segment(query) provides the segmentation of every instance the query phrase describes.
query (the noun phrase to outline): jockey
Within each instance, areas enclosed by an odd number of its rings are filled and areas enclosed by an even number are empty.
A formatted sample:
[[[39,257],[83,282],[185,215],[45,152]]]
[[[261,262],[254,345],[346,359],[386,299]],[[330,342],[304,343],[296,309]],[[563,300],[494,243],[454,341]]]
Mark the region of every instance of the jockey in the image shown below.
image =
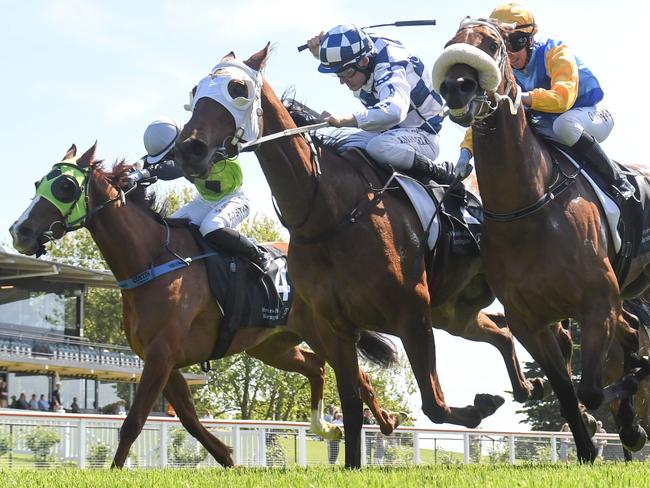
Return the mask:
[[[431,179],[441,184],[450,184],[454,179],[452,163],[433,163],[439,153],[439,133],[441,129],[441,98],[432,88],[431,76],[419,58],[413,55],[398,41],[370,35],[353,25],[337,25],[326,33],[322,32],[307,42],[310,52],[320,61],[319,72],[336,74],[341,84],[345,84],[363,104],[363,108],[348,115],[334,116],[326,112],[325,119],[333,127],[356,128],[346,130],[342,149],[357,147],[364,149],[376,162],[407,172],[417,178]]]
[[[612,114],[602,105],[603,93],[598,81],[589,68],[560,41],[550,39],[542,42],[536,42],[534,38],[537,28],[532,12],[514,2],[496,7],[489,17],[503,23],[514,24],[514,30],[507,38],[508,55],[517,83],[522,91],[522,101],[532,128],[540,134],[570,147],[612,185],[617,193],[626,199],[634,194],[634,189],[617,166],[606,155],[599,143],[606,139],[614,126]],[[471,133],[461,145],[461,163],[471,157]]]
[[[249,199],[242,190],[243,176],[240,164],[237,159],[226,159],[213,165],[211,172],[205,179],[194,179],[192,182],[199,193],[193,200],[173,214],[171,218],[186,218],[198,226],[203,237],[216,247],[228,253],[242,255],[264,271],[268,266],[267,256],[247,237],[234,230],[249,215]],[[172,119],[164,118],[153,122],[145,130],[143,139],[147,155],[144,159],[144,168],[127,176],[131,184],[145,178],[155,176],[163,180],[172,180],[183,176],[182,172],[175,164],[173,158],[174,144],[182,128]]]

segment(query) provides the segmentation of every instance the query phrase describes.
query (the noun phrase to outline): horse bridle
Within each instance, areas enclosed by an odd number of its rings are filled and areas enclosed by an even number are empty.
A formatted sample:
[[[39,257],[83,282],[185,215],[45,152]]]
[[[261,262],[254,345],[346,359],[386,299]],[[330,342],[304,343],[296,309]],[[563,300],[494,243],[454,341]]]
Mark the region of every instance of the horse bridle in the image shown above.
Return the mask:
[[[466,19],[461,22],[458,32],[474,25],[484,26],[490,29],[496,36],[499,42],[499,53],[496,62],[502,77],[505,82],[504,95],[494,92],[494,104],[491,103],[485,89],[482,89],[482,94],[473,99],[479,101],[480,107],[473,119],[472,127],[475,123],[479,124],[490,117],[498,110],[500,102],[509,101],[511,114],[515,116],[521,105],[521,89],[515,82],[514,86],[516,93],[514,103],[509,94],[513,87],[511,77],[507,76],[506,67],[507,52],[505,40],[497,28],[490,21]],[[553,181],[542,196],[531,204],[514,211],[499,213],[489,211],[483,207],[483,214],[486,220],[498,222],[509,222],[527,217],[541,209],[551,202],[574,184],[580,171],[570,174],[564,172],[555,158],[553,158],[553,166],[554,176]]]
[[[91,218],[102,209],[119,200],[124,204],[126,203],[126,195],[136,187],[134,186],[125,191],[121,188],[111,185],[119,191],[117,196],[109,199],[89,210],[89,197],[88,192],[91,176],[96,166],[92,165],[84,169],[78,168],[84,175],[83,181],[73,200],[65,203],[71,205],[66,213],[62,213],[61,219],[53,221],[48,228],[38,237],[39,247],[37,252],[37,256],[45,254],[45,250],[44,245],[48,242],[53,241],[68,233],[87,226]],[[83,206],[85,212],[81,216],[71,221],[68,220],[79,201],[83,197]],[[59,224],[63,230],[63,234],[59,237],[55,237],[55,228]],[[54,167],[58,166],[65,163],[57,163]],[[56,178],[64,177],[63,175]]]
[[[471,103],[478,102],[478,107],[472,121],[472,126],[476,123],[480,123],[494,114],[499,109],[499,104],[503,101],[508,101],[510,105],[510,111],[512,115],[516,114],[521,104],[521,90],[517,84],[513,84],[516,92],[514,102],[509,94],[513,88],[511,77],[507,76],[506,67],[507,52],[506,43],[500,32],[493,23],[485,20],[477,19],[473,19],[466,17],[460,24],[457,33],[473,26],[483,26],[488,28],[497,38],[499,47],[498,48],[497,58],[495,61],[501,74],[502,79],[505,83],[503,96],[496,91],[493,93],[494,101],[491,100],[486,89],[481,88],[481,92],[473,98]]]

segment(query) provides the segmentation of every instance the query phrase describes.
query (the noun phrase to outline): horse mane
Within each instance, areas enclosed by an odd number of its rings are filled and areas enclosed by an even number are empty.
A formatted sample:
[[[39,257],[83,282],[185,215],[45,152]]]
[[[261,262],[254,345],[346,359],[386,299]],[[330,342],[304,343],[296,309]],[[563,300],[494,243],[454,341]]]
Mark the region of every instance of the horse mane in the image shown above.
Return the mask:
[[[129,202],[133,203],[148,212],[157,220],[161,220],[169,213],[167,206],[166,201],[159,201],[156,194],[153,190],[147,191],[148,186],[142,185],[138,185],[128,193]],[[107,182],[116,187],[120,187],[127,175],[133,171],[135,164],[127,163],[124,158],[115,162],[109,171],[104,170],[101,166],[96,163],[96,170],[97,175],[104,178]]]
[[[281,97],[281,101],[289,113],[295,124],[300,127],[317,123],[322,121],[319,117],[315,115],[317,112],[311,109],[305,104],[295,99],[295,89],[291,87],[285,90]],[[328,149],[334,152],[338,152],[348,134],[341,131],[334,130],[328,133],[311,133],[312,139],[316,146]]]

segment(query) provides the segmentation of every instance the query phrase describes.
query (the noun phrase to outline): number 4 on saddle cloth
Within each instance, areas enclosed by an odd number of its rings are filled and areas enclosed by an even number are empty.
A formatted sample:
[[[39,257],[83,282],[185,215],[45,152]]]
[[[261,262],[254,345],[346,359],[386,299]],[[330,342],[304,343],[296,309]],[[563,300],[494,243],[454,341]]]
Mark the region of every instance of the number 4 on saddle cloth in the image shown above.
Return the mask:
[[[221,251],[212,247],[201,235],[196,226],[190,225],[192,233],[202,253],[215,253],[204,259],[208,274],[208,279],[211,292],[224,317],[221,323],[217,340],[213,350],[212,359],[220,359],[231,345],[236,329],[248,327],[274,327],[286,325],[293,298],[293,287],[287,272],[287,256],[276,248],[269,246],[261,246],[271,258],[267,271],[263,274],[247,260],[239,256],[225,254]],[[204,370],[210,366],[203,363]]]

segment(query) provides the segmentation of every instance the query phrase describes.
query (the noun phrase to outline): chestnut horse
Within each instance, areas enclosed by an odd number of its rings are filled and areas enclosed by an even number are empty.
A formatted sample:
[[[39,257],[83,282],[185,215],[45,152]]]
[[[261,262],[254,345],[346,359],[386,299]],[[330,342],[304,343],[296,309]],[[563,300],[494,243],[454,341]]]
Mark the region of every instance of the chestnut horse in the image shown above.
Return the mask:
[[[510,331],[500,329],[480,310],[492,302],[493,296],[483,277],[479,256],[452,256],[447,269],[438,269],[433,277],[426,271],[420,244],[425,233],[410,204],[396,195],[379,190],[384,184],[361,156],[353,152],[341,155],[321,142],[312,150],[306,139],[291,135],[257,145],[256,154],[290,234],[289,269],[298,293],[318,320],[332,325],[332,336],[318,353],[334,368],[343,412],[346,448],[345,465],[352,468],[360,465],[361,402],[358,396],[358,361],[355,345],[360,328],[400,336],[421,392],[423,412],[434,422],[474,427],[503,403],[503,398],[477,394],[473,405],[452,408],[446,404],[438,379],[432,324],[469,339],[487,341],[498,347],[506,360],[516,397],[523,401],[544,389],[539,379],[533,384],[525,379],[517,361]],[[174,157],[188,176],[201,176],[209,171],[212,163],[237,153],[237,140],[243,137],[250,142],[262,135],[278,134],[297,128],[288,111],[260,73],[270,52],[268,45],[243,63],[229,53],[196,88],[192,117],[179,135]],[[437,277],[441,278],[434,291],[428,287]]]
[[[213,351],[222,317],[209,289],[205,261],[198,261],[190,266],[167,273],[138,287],[122,290],[124,332],[131,347],[144,361],[144,368],[134,401],[121,429],[118,448],[112,466],[122,467],[132,444],[138,436],[155,401],[162,392],[172,405],[183,425],[222,466],[233,466],[230,449],[210,433],[198,420],[189,389],[179,369],[209,360]],[[10,230],[15,248],[23,254],[37,254],[45,242],[84,226],[89,230],[117,280],[124,280],[139,274],[155,263],[167,262],[175,257],[200,256],[200,250],[186,225],[169,225],[153,211],[145,198],[144,187],[135,188],[126,199],[119,189],[120,181],[132,167],[123,163],[117,164],[112,173],[105,173],[94,159],[95,145],[76,160],[76,148],[74,144],[63,159],[37,186],[46,180],[52,183],[50,197],[59,202],[57,206],[39,194]],[[313,352],[297,346],[305,339],[315,349],[322,348],[321,342],[327,338],[317,329],[309,311],[299,297],[295,297],[286,326],[273,328],[252,327],[237,330],[225,356],[244,351],[276,368],[300,373],[308,379],[311,387],[311,431],[332,440],[341,437],[341,428],[323,421],[322,402],[325,374],[324,361]],[[379,407],[367,376],[359,370],[361,396],[368,404],[385,434],[390,434],[403,417],[384,411]],[[393,360],[395,352],[379,335],[363,331],[361,349],[371,359],[387,364]],[[286,243],[273,245],[286,253]]]
[[[635,451],[644,445],[645,433],[634,421],[634,412],[630,395],[634,393],[634,385],[622,384],[607,392],[621,395],[604,397],[603,371],[610,346],[615,337],[622,349],[626,372],[639,363],[637,334],[628,324],[623,314],[621,295],[631,283],[638,292],[647,286],[645,262],[638,259],[633,262],[626,283],[619,287],[612,265],[614,255],[611,237],[604,226],[605,218],[592,187],[571,167],[557,166],[547,148],[532,132],[518,98],[520,94],[506,52],[507,28],[487,21],[465,20],[434,65],[434,89],[439,89],[449,106],[451,119],[464,126],[472,126],[476,171],[485,211],[481,250],[488,281],[504,307],[508,324],[515,336],[543,368],[561,404],[561,412],[572,429],[580,461],[594,461],[596,452],[578,408],[578,398],[589,408],[596,408],[604,400],[624,397],[617,415],[622,443]],[[576,394],[568,370],[567,359],[570,343],[557,322],[565,318],[573,318],[580,324],[582,333],[582,377]]]

